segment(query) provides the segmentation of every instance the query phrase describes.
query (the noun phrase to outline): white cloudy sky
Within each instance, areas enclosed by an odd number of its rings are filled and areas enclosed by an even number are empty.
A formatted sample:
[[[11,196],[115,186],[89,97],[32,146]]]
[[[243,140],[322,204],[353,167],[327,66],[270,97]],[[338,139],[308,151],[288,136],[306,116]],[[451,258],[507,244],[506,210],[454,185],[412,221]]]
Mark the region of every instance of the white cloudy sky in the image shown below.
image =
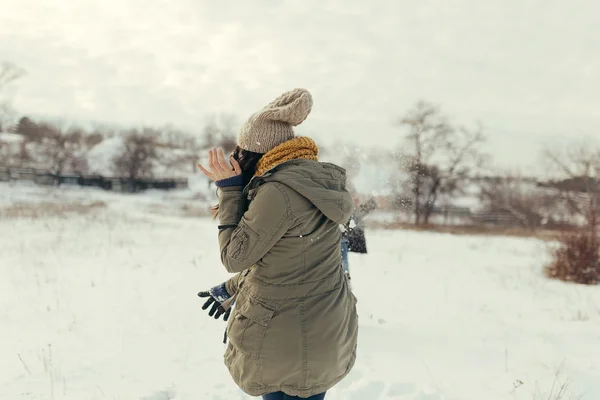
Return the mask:
[[[322,140],[344,139],[368,146],[376,142],[396,145],[401,133],[390,124],[420,98],[439,103],[454,120],[468,124],[480,119],[489,135],[489,148],[501,165],[528,168],[537,158],[541,147],[564,144],[570,137],[599,135],[600,123],[600,5],[597,1],[520,0],[490,1],[466,0],[377,0],[370,2],[359,0],[233,1],[169,0],[0,0],[0,60],[14,61],[29,72],[14,90],[14,104],[23,112],[79,119],[128,123],[173,123],[195,127],[210,112],[233,112],[244,118],[284,90],[304,86],[313,92],[315,108],[301,131]]]

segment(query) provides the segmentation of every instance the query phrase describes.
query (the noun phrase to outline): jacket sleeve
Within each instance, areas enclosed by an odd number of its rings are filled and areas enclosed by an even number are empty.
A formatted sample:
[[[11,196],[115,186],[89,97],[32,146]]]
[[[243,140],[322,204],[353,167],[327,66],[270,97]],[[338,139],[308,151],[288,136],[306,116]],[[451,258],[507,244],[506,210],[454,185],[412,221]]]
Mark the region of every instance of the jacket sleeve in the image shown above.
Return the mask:
[[[373,198],[370,198],[367,202],[362,204],[356,209],[354,214],[356,218],[362,219],[364,217],[372,211],[376,209],[377,208],[377,204]]]
[[[219,209],[220,220],[219,233],[219,241],[222,262],[228,272],[235,273],[249,268],[262,258],[287,231],[291,224],[292,218],[291,209],[287,195],[276,183],[266,183],[259,187],[253,200],[244,214],[240,187],[230,187],[222,192]]]
[[[242,275],[243,274],[239,273],[234,276],[225,282],[225,288],[229,295],[234,297],[237,293],[239,289],[239,280]]]

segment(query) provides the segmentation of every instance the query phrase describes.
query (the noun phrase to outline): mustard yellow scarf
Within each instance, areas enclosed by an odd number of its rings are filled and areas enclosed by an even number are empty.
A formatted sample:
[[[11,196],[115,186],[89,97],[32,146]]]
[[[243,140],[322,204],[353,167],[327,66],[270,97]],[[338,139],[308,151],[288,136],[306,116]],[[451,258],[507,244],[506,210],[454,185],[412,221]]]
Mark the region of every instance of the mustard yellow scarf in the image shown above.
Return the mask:
[[[269,170],[282,163],[292,160],[299,159],[318,160],[318,155],[319,149],[315,142],[311,139],[307,137],[296,137],[277,146],[262,156],[258,163],[255,175],[258,176],[262,175]]]

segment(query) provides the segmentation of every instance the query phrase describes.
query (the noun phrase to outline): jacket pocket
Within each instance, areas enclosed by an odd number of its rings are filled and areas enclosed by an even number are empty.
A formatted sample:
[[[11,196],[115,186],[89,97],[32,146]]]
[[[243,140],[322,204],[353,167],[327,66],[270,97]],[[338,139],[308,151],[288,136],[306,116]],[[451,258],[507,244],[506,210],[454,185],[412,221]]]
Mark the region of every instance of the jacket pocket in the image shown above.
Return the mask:
[[[238,303],[233,320],[231,322],[229,332],[229,338],[233,345],[237,347],[240,352],[259,359],[262,348],[265,335],[275,312],[274,308],[268,306],[249,296],[244,302]]]
[[[243,221],[238,224],[238,229],[232,235],[230,244],[231,248],[231,257],[237,261],[242,262],[246,260],[251,252],[251,248],[258,245],[260,241],[259,235]]]
[[[234,251],[232,252],[231,256],[233,259],[240,260],[242,259],[246,251],[247,244],[248,238],[248,234],[242,230],[234,234],[231,239],[232,243],[235,243]]]

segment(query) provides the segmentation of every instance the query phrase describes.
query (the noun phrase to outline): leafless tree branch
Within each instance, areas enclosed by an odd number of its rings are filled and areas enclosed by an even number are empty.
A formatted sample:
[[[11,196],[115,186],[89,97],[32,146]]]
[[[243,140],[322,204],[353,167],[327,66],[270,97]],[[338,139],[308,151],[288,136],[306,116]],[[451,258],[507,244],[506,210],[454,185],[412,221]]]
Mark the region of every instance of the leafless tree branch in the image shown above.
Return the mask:
[[[485,139],[480,124],[474,131],[463,127],[457,128],[451,125],[447,117],[441,114],[440,108],[427,102],[421,101],[402,118],[397,121],[398,126],[407,128],[408,132],[405,137],[408,149],[402,153],[401,166],[411,177],[413,204],[416,224],[427,223],[437,203],[441,196],[450,196],[461,191],[462,184],[472,171],[483,163],[484,158],[479,148]]]

